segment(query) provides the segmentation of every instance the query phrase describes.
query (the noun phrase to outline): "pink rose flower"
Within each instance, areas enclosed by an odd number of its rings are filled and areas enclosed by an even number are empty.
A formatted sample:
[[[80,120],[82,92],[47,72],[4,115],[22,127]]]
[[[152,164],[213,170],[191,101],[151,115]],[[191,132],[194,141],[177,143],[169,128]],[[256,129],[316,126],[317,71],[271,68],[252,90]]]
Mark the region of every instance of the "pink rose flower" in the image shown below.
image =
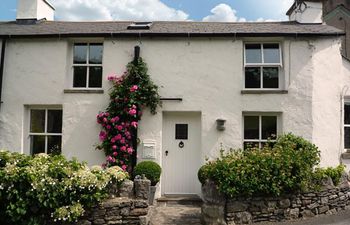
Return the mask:
[[[116,144],[115,146],[114,144],[112,147],[113,150],[116,150],[117,148]]]
[[[125,165],[123,165],[122,168],[125,172],[127,170],[127,166]]]
[[[108,121],[108,119],[107,118],[103,118],[103,122],[107,123]]]
[[[138,122],[133,121],[132,123],[131,121],[131,126],[132,126],[136,128],[137,128],[138,124]]]
[[[116,156],[119,154],[117,152],[113,152],[113,155]]]
[[[110,130],[112,127],[109,125],[107,125],[107,129]]]
[[[131,154],[133,153],[133,149],[129,147],[127,150],[128,153]]]
[[[125,138],[122,138],[120,141],[120,143],[125,144]]]
[[[122,138],[121,134],[119,134],[114,137],[116,141],[117,140],[121,140]]]
[[[129,112],[130,115],[132,116],[136,115],[137,111],[134,109],[130,109]]]
[[[138,90],[138,86],[137,85],[133,85],[130,89],[130,92],[136,92],[134,91]]]
[[[125,147],[127,146],[123,146],[119,149],[124,152],[125,152],[127,148]]]
[[[100,141],[104,141],[107,137],[107,133],[103,131],[101,131],[99,135],[99,137]]]
[[[116,142],[115,138],[112,138],[111,141],[111,143],[115,143]]]
[[[118,128],[117,129],[120,131],[124,128],[120,125],[116,127]]]
[[[116,79],[116,75],[114,74],[109,74],[107,77],[108,81],[114,81]]]

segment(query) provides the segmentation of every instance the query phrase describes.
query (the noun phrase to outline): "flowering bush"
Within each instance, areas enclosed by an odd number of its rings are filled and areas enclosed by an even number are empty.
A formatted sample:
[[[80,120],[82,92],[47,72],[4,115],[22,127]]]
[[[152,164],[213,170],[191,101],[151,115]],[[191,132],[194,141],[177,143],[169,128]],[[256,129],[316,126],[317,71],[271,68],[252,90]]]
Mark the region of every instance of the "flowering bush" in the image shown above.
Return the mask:
[[[231,151],[227,153],[222,152],[221,157],[204,165],[198,172],[198,178],[203,183],[209,178],[218,185],[220,191],[226,195],[231,197],[244,196],[274,196],[308,190],[313,187],[313,176],[315,167],[320,163],[320,152],[317,146],[302,138],[291,134],[286,134],[281,136],[272,144],[266,145],[261,149],[253,148],[243,151],[241,150]]]
[[[76,221],[84,212],[86,207],[90,207],[108,196],[108,191],[109,187],[116,183],[119,184],[129,175],[118,167],[114,167],[104,170],[99,166],[94,166],[91,170],[84,163],[80,163],[75,160],[68,161],[62,156],[51,156],[44,154],[40,154],[33,157],[5,151],[0,151],[0,224],[5,225],[13,224],[24,225],[35,225],[44,224],[48,217],[55,221]]]
[[[97,146],[97,149],[104,150],[106,157],[106,162],[103,166],[119,166],[124,170],[131,171],[132,158],[135,157],[135,148],[137,140],[137,132],[138,122],[141,118],[142,114],[142,109],[148,106],[154,115],[160,102],[160,98],[158,92],[158,88],[150,79],[150,77],[147,73],[147,66],[141,58],[127,64],[127,71],[121,76],[114,75],[109,75],[108,79],[113,85],[110,95],[110,103],[105,112],[102,112],[97,115],[97,121],[102,127],[99,137],[101,144]]]

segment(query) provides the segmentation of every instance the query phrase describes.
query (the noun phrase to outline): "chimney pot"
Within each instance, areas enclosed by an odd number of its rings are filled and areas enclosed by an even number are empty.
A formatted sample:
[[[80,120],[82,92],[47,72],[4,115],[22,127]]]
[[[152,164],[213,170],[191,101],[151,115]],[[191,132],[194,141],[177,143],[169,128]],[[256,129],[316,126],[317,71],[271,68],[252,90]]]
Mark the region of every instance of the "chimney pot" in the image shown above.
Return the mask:
[[[296,21],[300,23],[323,23],[323,0],[296,0],[287,12],[290,21]]]

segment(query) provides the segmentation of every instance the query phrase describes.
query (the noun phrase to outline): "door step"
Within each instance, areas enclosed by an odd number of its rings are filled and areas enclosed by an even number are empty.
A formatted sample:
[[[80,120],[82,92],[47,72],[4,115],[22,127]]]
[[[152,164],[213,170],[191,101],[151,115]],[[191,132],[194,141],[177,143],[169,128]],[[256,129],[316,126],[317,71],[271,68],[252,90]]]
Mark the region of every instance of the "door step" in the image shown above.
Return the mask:
[[[202,200],[199,196],[195,195],[166,195],[157,199],[157,205],[160,206],[169,206],[180,205],[195,206],[197,207],[202,205]]]

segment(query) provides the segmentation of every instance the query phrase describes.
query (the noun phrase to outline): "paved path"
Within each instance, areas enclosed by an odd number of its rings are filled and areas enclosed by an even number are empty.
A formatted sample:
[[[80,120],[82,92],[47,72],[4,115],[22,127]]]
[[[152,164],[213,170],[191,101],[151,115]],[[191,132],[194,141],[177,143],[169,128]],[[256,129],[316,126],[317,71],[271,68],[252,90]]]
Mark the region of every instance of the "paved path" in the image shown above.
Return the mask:
[[[178,204],[163,206],[159,206],[152,209],[153,211],[151,220],[149,225],[201,225],[200,219],[200,215],[201,211],[199,206],[182,205]],[[266,223],[258,223],[255,225],[350,225],[350,210],[339,211],[336,215],[322,215],[317,217],[300,220],[290,221],[286,222]]]
[[[159,206],[153,209],[152,217],[151,218],[150,225],[201,225],[200,220],[200,218],[201,210],[199,206],[179,205],[175,204],[173,205],[163,206]]]
[[[322,215],[317,217],[305,219],[306,220],[300,220],[287,222],[273,223],[260,223],[256,225],[350,225],[350,210],[344,210],[346,211],[341,211],[334,215]]]

